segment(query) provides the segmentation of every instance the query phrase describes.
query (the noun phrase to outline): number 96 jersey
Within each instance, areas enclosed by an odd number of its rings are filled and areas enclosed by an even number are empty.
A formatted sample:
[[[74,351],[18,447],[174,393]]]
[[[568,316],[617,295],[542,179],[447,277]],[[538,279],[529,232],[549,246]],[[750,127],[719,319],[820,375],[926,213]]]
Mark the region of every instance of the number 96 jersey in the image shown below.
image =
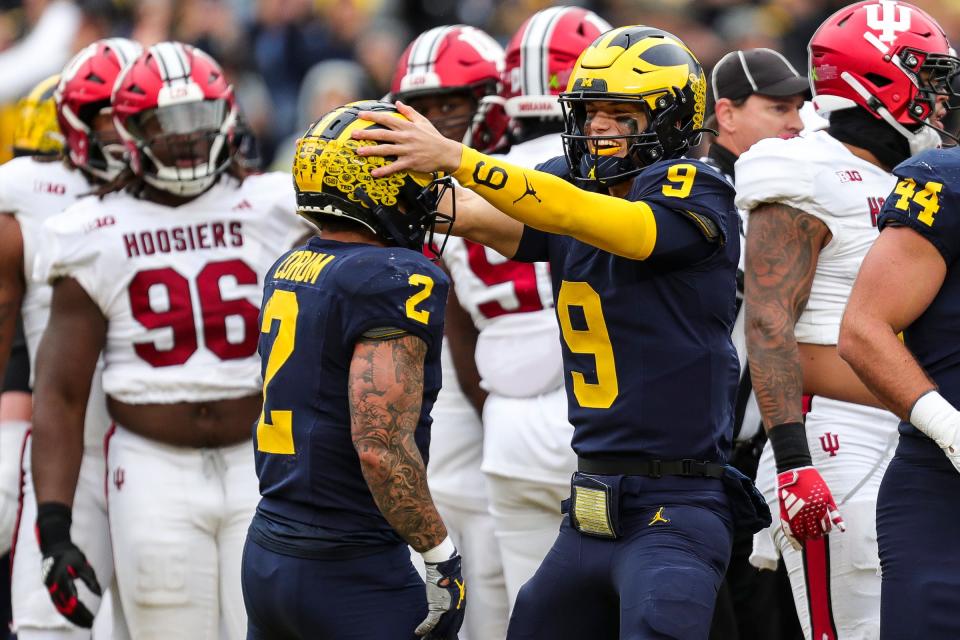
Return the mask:
[[[256,463],[262,497],[250,534],[261,545],[284,553],[304,556],[345,547],[392,545],[403,542],[378,509],[363,477],[351,435],[351,420],[348,396],[348,377],[356,343],[363,339],[378,340],[406,333],[420,338],[428,345],[423,372],[423,397],[415,433],[416,444],[425,463],[428,458],[430,412],[441,385],[440,359],[445,303],[450,282],[444,272],[419,253],[410,250],[313,238],[308,244],[281,257],[266,279],[261,316],[259,348],[263,364],[264,410],[255,429]],[[403,395],[410,372],[400,372],[385,381]]]
[[[200,197],[177,207],[169,207],[120,193],[82,199],[45,223],[52,245],[39,255],[35,264],[35,279],[52,282],[61,277],[74,278],[98,306],[108,323],[104,360],[103,387],[108,396],[130,404],[213,401],[255,394],[260,388],[259,362],[256,357],[258,308],[264,274],[278,256],[312,228],[294,213],[295,201],[289,175],[274,173],[247,177],[242,183],[227,175]]]

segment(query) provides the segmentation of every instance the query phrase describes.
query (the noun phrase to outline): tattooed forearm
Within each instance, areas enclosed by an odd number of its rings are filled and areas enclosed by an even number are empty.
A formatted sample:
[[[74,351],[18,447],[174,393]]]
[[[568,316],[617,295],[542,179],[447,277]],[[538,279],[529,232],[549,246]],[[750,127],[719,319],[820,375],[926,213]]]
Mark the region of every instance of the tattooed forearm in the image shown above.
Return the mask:
[[[829,230],[817,219],[794,208],[777,204],[767,204],[759,207],[751,213],[748,227],[745,271],[746,339],[752,382],[766,428],[786,422],[799,422],[802,418],[803,379],[794,327],[808,300],[820,250],[830,238]]]
[[[427,347],[422,339],[407,335],[400,338],[382,341],[361,341],[356,345],[350,370],[348,390],[353,444],[359,455],[362,472],[378,507],[392,527],[417,551],[425,551],[441,543],[447,535],[445,527],[433,503],[427,484],[426,469],[416,444],[414,436],[420,415],[423,392],[423,366]]]

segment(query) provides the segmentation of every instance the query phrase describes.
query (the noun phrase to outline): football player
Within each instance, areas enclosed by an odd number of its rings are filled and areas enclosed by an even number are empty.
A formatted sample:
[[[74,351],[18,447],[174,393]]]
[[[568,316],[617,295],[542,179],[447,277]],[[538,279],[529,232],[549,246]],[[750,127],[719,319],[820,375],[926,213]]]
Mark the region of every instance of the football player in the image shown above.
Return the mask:
[[[441,363],[444,383],[431,413],[433,421],[428,478],[431,493],[447,527],[464,555],[464,573],[471,586],[471,605],[464,621],[464,636],[470,640],[504,637],[508,619],[508,605],[503,572],[488,503],[487,487],[481,468],[485,434],[480,418],[485,410],[487,391],[481,388],[475,358],[478,336],[477,318],[466,311],[471,303],[471,290],[451,291],[447,302]],[[474,141],[485,148],[500,147],[506,140],[508,120],[503,111],[486,100],[499,91],[505,54],[499,44],[483,31],[466,25],[447,25],[423,32],[407,47],[396,68],[392,84],[392,97],[417,104],[445,136],[455,140]],[[449,241],[442,257],[446,267],[453,269],[449,250],[453,241]],[[480,124],[471,130],[472,121]]]
[[[956,149],[926,151],[900,164],[893,170],[898,182],[885,201],[877,223],[881,231],[862,264],[843,316],[838,349],[865,383],[900,418],[898,446],[882,480],[877,501],[877,532],[882,575],[879,639],[888,640],[907,638],[951,638],[960,636],[960,622],[955,614],[960,603],[960,566],[956,555],[958,527],[955,504],[960,486],[960,396],[956,331],[960,317],[956,260],[960,246],[960,197],[956,177],[960,164]],[[925,98],[953,93],[949,77],[960,69],[960,60],[950,55],[917,51],[920,77],[934,76]]]
[[[808,45],[815,106],[821,114],[829,114],[830,128],[787,140],[771,139],[757,143],[736,162],[737,202],[748,214],[745,280],[747,344],[753,384],[771,445],[762,457],[757,480],[772,508],[779,503],[781,526],[759,535],[772,535],[790,573],[797,610],[807,638],[876,638],[879,634],[880,581],[875,518],[879,484],[893,452],[898,418],[884,409],[836,352],[841,315],[864,256],[877,238],[877,218],[884,200],[896,182],[891,169],[923,148],[937,145],[946,96],[937,95],[954,68],[944,63],[951,48],[940,25],[923,11],[903,2],[869,0],[840,9],[820,26]],[[801,412],[801,395],[813,395],[804,424]],[[846,534],[828,535],[834,526],[845,528]]]
[[[800,114],[801,106],[809,95],[809,84],[780,53],[770,49],[759,48],[733,51],[722,57],[711,72],[711,84],[715,101],[715,120],[718,133],[703,160],[720,171],[735,185],[735,162],[740,155],[760,140],[775,137],[794,138],[804,127]],[[792,597],[781,597],[788,581],[777,552],[763,558],[762,568],[777,570],[776,574],[760,573],[750,564],[753,536],[746,531],[735,531],[732,557],[725,581],[718,598],[717,615],[712,633],[730,635],[722,625],[736,625],[741,633],[760,637],[776,634],[789,620],[799,634],[799,625],[793,612]],[[760,455],[766,438],[755,396],[752,392],[745,344],[744,311],[742,304],[743,258],[741,254],[738,282],[737,316],[733,336],[740,363],[740,374],[734,423],[734,445],[730,462],[751,478],[755,478]],[[741,242],[746,228],[741,226]]]
[[[32,466],[37,502],[36,530],[44,557],[44,575],[64,607],[77,607],[76,588],[81,582],[95,591],[98,578],[72,534],[73,503],[85,433],[83,416],[99,353],[104,352],[103,385],[113,426],[106,439],[106,489],[118,589],[131,636],[182,639],[244,638],[246,627],[239,577],[243,540],[258,497],[248,431],[261,409],[257,318],[264,274],[276,256],[303,236],[307,227],[294,213],[289,177],[278,173],[247,176],[233,167],[231,137],[237,114],[234,96],[219,65],[203,52],[179,43],[164,42],[150,48],[125,67],[112,89],[113,120],[130,156],[130,169],[121,173],[104,196],[86,198],[44,223],[51,244],[38,257],[36,273],[53,285],[50,319],[37,356]]]
[[[360,114],[384,127],[354,132],[354,138],[380,140],[380,146],[360,148],[361,155],[397,155],[398,161],[374,171],[375,177],[399,170],[447,169],[475,195],[457,199],[460,233],[516,259],[549,261],[562,340],[566,387],[578,466],[559,536],[533,578],[520,591],[511,620],[508,638],[691,638],[707,636],[717,590],[728,561],[734,515],[762,524],[764,507],[754,499],[750,482],[723,464],[729,447],[738,361],[731,341],[739,248],[738,221],[731,184],[709,166],[682,156],[701,133],[707,84],[696,58],[677,37],[648,26],[619,27],[599,37],[580,57],[561,101],[566,115],[565,157],[547,161],[539,171],[522,168],[443,139],[421,115],[403,105],[410,122],[371,113]]]
[[[10,334],[10,323],[4,318],[0,336],[0,378],[3,382],[0,398],[0,554],[9,551],[19,506],[20,476],[20,453],[31,415],[30,376],[29,357],[21,321],[16,321],[15,334]],[[63,140],[57,125],[56,107],[53,96],[60,75],[54,75],[39,82],[18,105],[18,117],[13,144],[14,157],[31,156],[38,160],[45,159],[51,161],[62,158]],[[24,276],[24,265],[19,263],[15,248],[4,256],[11,274],[5,278],[0,275],[0,285],[4,290],[4,298],[14,300],[8,313],[15,317],[19,315],[15,297],[16,285],[10,287],[13,278]],[[3,181],[7,179],[0,169],[0,190],[4,189]],[[8,240],[14,241],[17,233],[11,230]],[[9,220],[0,225],[13,225]]]
[[[114,179],[124,167],[121,143],[112,122],[110,96],[113,83],[123,67],[140,53],[140,45],[125,38],[112,38],[95,42],[78,53],[64,68],[53,92],[53,122],[34,124],[32,136],[48,140],[42,147],[50,153],[58,139],[63,141],[67,158],[62,162],[50,154],[17,158],[0,167],[0,210],[8,213],[0,217],[0,253],[5,261],[0,273],[12,309],[20,309],[33,377],[38,373],[37,350],[50,313],[50,287],[31,278],[35,258],[49,248],[52,240],[43,223],[91,191]],[[42,559],[51,557],[51,548],[38,540],[34,531],[37,509],[30,454],[33,439],[28,437],[22,447],[22,461],[18,463],[18,483],[22,482],[22,505],[14,538],[11,588],[14,630],[23,639],[86,638],[100,603],[98,586],[80,602],[70,580],[65,577],[62,565],[46,565],[50,570],[40,573]],[[86,414],[79,417],[86,426],[85,436],[78,444],[78,460],[82,460],[69,500],[74,506],[76,540],[88,551],[90,564],[107,587],[112,581],[113,569],[103,484],[105,473],[103,438],[109,423],[97,369],[90,385]]]
[[[364,108],[395,119],[397,112],[389,103],[359,102],[335,109],[312,125],[299,142],[294,167],[298,211],[321,229],[321,236],[282,256],[267,273],[260,324],[264,407],[255,431],[257,469],[262,497],[248,535],[243,562],[243,585],[251,640],[338,640],[342,638],[456,639],[466,605],[460,557],[431,498],[426,472],[431,427],[430,412],[441,384],[440,356],[448,277],[421,253],[427,233],[432,231],[440,188],[430,175],[405,172],[377,180],[369,170],[385,164],[381,158],[360,158],[351,133],[372,125],[357,116]],[[424,556],[427,592],[410,559],[408,544]]]
[[[511,609],[522,585],[532,577],[554,541],[561,519],[560,502],[569,495],[569,479],[577,464],[570,442],[574,430],[568,421],[559,339],[550,281],[550,268],[547,262],[524,263],[510,260],[484,245],[451,236],[444,254],[460,304],[467,308],[480,332],[476,350],[476,362],[484,389],[489,392],[483,411],[483,465]],[[578,56],[610,26],[591,11],[574,7],[551,7],[535,14],[522,24],[507,46],[502,88],[499,96],[484,99],[491,109],[503,108],[510,119],[510,151],[502,159],[528,168],[564,153],[560,134],[563,129],[562,111],[557,96],[565,87]],[[476,612],[476,583],[473,579],[471,609],[467,619]],[[473,125],[482,127],[490,120],[487,109],[482,111],[484,118]]]

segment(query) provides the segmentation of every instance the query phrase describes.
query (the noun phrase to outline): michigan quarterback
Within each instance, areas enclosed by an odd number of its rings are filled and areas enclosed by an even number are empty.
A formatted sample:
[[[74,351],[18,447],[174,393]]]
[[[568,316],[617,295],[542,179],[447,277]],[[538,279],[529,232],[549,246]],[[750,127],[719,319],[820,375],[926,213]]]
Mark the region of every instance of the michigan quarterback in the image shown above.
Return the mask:
[[[748,481],[724,464],[730,444],[738,364],[730,336],[734,318],[739,236],[732,186],[704,163],[682,157],[701,132],[707,85],[698,61],[678,38],[655,28],[631,25],[601,35],[580,57],[561,100],[565,112],[564,157],[548,161],[537,171],[518,167],[443,139],[418,113],[401,105],[410,122],[375,113],[360,114],[385,127],[354,132],[355,138],[382,142],[358,151],[363,155],[395,155],[400,159],[373,172],[377,177],[404,170],[445,170],[482,198],[457,198],[463,234],[518,260],[550,262],[560,328],[569,411],[578,466],[558,539],[535,575],[521,590],[509,628],[508,638],[695,638],[707,636],[718,586],[728,563],[734,514],[756,526],[769,519]]]
[[[321,236],[280,257],[265,277],[259,348],[263,364],[264,409],[255,431],[256,463],[262,497],[249,531],[243,561],[242,580],[251,640],[372,638],[449,640],[457,637],[466,605],[460,558],[430,495],[426,474],[432,408],[441,383],[440,354],[449,277],[421,253],[426,235],[432,230],[440,187],[428,176],[406,172],[375,180],[370,169],[385,166],[382,158],[358,158],[352,132],[372,126],[357,117],[362,109],[398,119],[397,111],[389,104],[365,101],[336,109],[314,123],[298,144],[294,167],[298,212],[321,228]],[[422,554],[426,568],[426,590],[411,561],[407,543]]]

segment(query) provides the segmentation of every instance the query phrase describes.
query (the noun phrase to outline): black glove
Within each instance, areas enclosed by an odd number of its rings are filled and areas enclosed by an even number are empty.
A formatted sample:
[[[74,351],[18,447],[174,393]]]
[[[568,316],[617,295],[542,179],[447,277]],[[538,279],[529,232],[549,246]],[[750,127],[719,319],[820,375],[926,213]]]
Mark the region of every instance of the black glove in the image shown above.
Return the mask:
[[[428,607],[427,617],[415,630],[416,635],[425,637],[425,640],[455,640],[463,621],[466,605],[466,591],[461,565],[461,557],[457,552],[447,560],[437,563],[425,563],[426,573],[426,592]]]
[[[80,578],[95,595],[102,596],[102,591],[94,571],[82,552],[71,540],[70,533],[72,518],[70,507],[61,503],[50,502],[38,505],[36,532],[42,556],[42,579],[58,612],[75,625],[85,628],[92,628],[94,615],[79,599],[75,581]]]

